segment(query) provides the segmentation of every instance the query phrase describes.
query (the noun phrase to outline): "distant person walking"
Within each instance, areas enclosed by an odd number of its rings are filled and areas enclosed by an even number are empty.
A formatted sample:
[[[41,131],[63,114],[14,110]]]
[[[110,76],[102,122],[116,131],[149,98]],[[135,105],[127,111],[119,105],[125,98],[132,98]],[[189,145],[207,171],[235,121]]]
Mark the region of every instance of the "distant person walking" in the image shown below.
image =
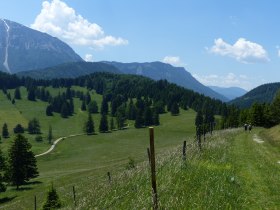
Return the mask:
[[[248,127],[249,131],[250,133],[252,129],[252,125],[250,123]]]
[[[244,126],[244,130],[247,131],[248,126],[245,122]]]

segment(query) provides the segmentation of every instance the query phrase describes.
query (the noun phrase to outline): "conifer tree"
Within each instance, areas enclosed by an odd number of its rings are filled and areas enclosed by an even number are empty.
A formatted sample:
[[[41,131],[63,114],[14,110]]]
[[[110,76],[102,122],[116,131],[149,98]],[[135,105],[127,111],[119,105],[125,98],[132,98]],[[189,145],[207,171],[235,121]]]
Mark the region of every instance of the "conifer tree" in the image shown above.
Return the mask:
[[[155,111],[154,109],[152,118],[153,120],[153,125],[157,126],[160,125],[159,115],[156,109]]]
[[[101,133],[108,132],[108,124],[107,115],[103,114],[102,113],[99,126],[99,130]]]
[[[21,98],[20,88],[19,90],[18,86],[15,90],[14,94],[14,98],[18,100],[22,99]]]
[[[115,118],[111,117],[110,124],[110,129],[111,131],[115,129],[115,126],[114,119]]]
[[[91,135],[94,134],[95,131],[94,122],[90,113],[88,113],[88,118],[85,124],[85,125],[84,129],[87,134],[87,135]]]
[[[2,175],[5,169],[5,164],[6,166],[5,161],[5,159],[3,155],[1,148],[0,151],[0,192],[2,192],[6,191],[6,185],[3,183],[4,179]]]
[[[144,122],[143,121],[143,117],[140,110],[137,110],[135,122],[134,126],[136,127],[134,128],[139,128],[143,127]]]
[[[43,206],[43,210],[50,210],[57,209],[61,208],[62,205],[56,190],[53,186],[52,184],[52,186],[48,193],[46,202],[45,203]]]
[[[28,97],[27,95],[28,100],[32,101],[36,101],[36,91],[35,87],[30,87],[28,91]]]
[[[86,104],[84,99],[82,102],[81,109],[82,111],[86,111]]]
[[[98,106],[96,101],[94,100],[92,100],[88,105],[88,111],[91,113],[98,113]]]
[[[15,134],[24,133],[24,129],[21,124],[17,124],[15,128],[13,129]]]
[[[52,127],[50,124],[48,132],[48,137],[47,138],[50,145],[52,142],[53,136],[52,131]]]
[[[103,98],[101,106],[101,114],[108,114],[108,110],[109,108],[108,109],[108,104],[107,100],[105,96],[103,96]]]
[[[31,179],[37,177],[39,173],[38,173],[35,155],[34,154],[31,150],[31,145],[28,141],[23,135],[19,134],[15,137],[15,138],[13,143],[10,148],[8,152],[8,163],[6,175],[9,181],[19,189],[19,186],[23,184]]]
[[[8,126],[7,123],[4,123],[3,127],[2,128],[2,137],[4,138],[8,138],[9,136]]]
[[[48,116],[52,116],[53,115],[52,111],[53,113],[53,109],[51,104],[49,104],[46,108],[46,115]]]
[[[60,113],[62,118],[67,118],[69,115],[69,107],[67,102],[64,102],[61,108],[61,112]]]
[[[179,106],[177,102],[174,102],[171,106],[170,112],[172,113],[170,114],[174,116],[179,114]]]
[[[150,107],[146,107],[144,113],[144,124],[145,126],[149,126],[153,125],[153,120],[152,111]]]
[[[29,121],[28,126],[28,132],[31,134],[39,134],[41,133],[40,128],[40,124],[38,120],[39,119],[34,118],[33,119]]]

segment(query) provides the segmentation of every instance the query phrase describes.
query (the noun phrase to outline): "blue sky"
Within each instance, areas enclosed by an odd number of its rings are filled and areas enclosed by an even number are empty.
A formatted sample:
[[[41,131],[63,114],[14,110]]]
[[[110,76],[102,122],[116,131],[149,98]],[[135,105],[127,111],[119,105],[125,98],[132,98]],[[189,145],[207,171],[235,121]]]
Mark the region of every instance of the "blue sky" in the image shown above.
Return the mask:
[[[280,32],[279,28],[280,22],[280,2],[276,0],[265,1],[245,0],[226,1],[222,0],[151,0],[132,1],[128,0],[48,0],[44,1],[34,0],[10,0],[0,2],[0,16],[50,34],[56,36],[69,44],[81,57],[91,61],[100,61],[104,60],[126,62],[142,62],[161,61],[170,63],[176,66],[183,66],[205,85],[213,85],[226,87],[238,86],[249,90],[261,84],[280,81]]]

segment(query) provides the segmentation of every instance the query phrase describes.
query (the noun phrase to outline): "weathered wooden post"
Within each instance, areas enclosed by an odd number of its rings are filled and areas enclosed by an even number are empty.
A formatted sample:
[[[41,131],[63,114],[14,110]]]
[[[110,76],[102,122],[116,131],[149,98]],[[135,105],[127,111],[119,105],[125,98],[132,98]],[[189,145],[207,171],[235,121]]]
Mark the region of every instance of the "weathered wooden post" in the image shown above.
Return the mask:
[[[156,174],[155,157],[154,139],[154,129],[153,127],[149,127],[150,142],[150,146],[151,164],[151,175],[152,187],[153,193],[152,191],[153,197],[153,209],[157,210],[158,208],[157,188],[156,183]]]
[[[149,163],[150,165],[151,163],[151,159],[150,150],[151,149],[147,148],[147,152]]]
[[[111,182],[111,176],[110,172],[107,172],[108,180],[110,184]]]
[[[36,194],[34,197],[34,209],[37,210],[37,203]]]
[[[185,162],[186,158],[186,141],[184,141],[183,144],[183,159]]]
[[[72,191],[73,189],[73,193],[74,205],[76,208],[76,195],[75,186],[73,186]]]

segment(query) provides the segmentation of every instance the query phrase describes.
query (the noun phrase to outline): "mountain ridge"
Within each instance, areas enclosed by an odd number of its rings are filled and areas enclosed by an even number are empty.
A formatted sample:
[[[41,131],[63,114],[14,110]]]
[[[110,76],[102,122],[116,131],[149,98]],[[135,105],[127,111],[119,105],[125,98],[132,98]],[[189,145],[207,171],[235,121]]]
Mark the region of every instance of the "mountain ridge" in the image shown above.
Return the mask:
[[[195,79],[185,68],[181,67],[175,67],[169,64],[157,61],[153,62],[146,62],[142,63],[136,62],[128,63],[124,63],[113,61],[102,61],[102,62],[113,65],[117,68],[122,72],[128,74],[133,74],[145,76],[155,80],[165,79],[168,81],[176,84],[204,95],[224,101],[228,101],[225,97],[217,93],[211,89],[205,86]]]
[[[16,73],[25,70],[30,70],[35,69],[44,68],[57,65],[62,63],[78,61],[84,61],[78,54],[77,55],[71,47],[57,38],[49,35],[49,34],[40,32],[25,26],[19,23],[14,22],[6,19],[0,19],[0,35],[1,33],[0,42],[0,70],[6,72],[12,73]]]
[[[61,64],[55,66],[42,69],[18,72],[19,73],[15,74],[21,77],[29,77],[37,79],[45,79],[64,78],[75,78],[81,76],[88,75],[97,72],[106,72],[118,74],[122,73],[118,70],[118,69],[113,66],[100,62],[85,62],[81,61],[83,62],[73,62]]]
[[[246,91],[246,90],[239,87],[225,87],[211,86],[207,86],[216,92],[226,97],[227,99],[228,97],[228,101],[232,100],[243,95],[247,93],[249,91]]]
[[[276,94],[280,89],[280,82],[277,82],[273,83],[269,83],[261,85],[253,89],[244,95],[233,100],[228,103],[233,104],[240,107],[241,108],[246,108],[250,107],[253,103],[257,102],[260,103],[271,103],[273,100]]]

